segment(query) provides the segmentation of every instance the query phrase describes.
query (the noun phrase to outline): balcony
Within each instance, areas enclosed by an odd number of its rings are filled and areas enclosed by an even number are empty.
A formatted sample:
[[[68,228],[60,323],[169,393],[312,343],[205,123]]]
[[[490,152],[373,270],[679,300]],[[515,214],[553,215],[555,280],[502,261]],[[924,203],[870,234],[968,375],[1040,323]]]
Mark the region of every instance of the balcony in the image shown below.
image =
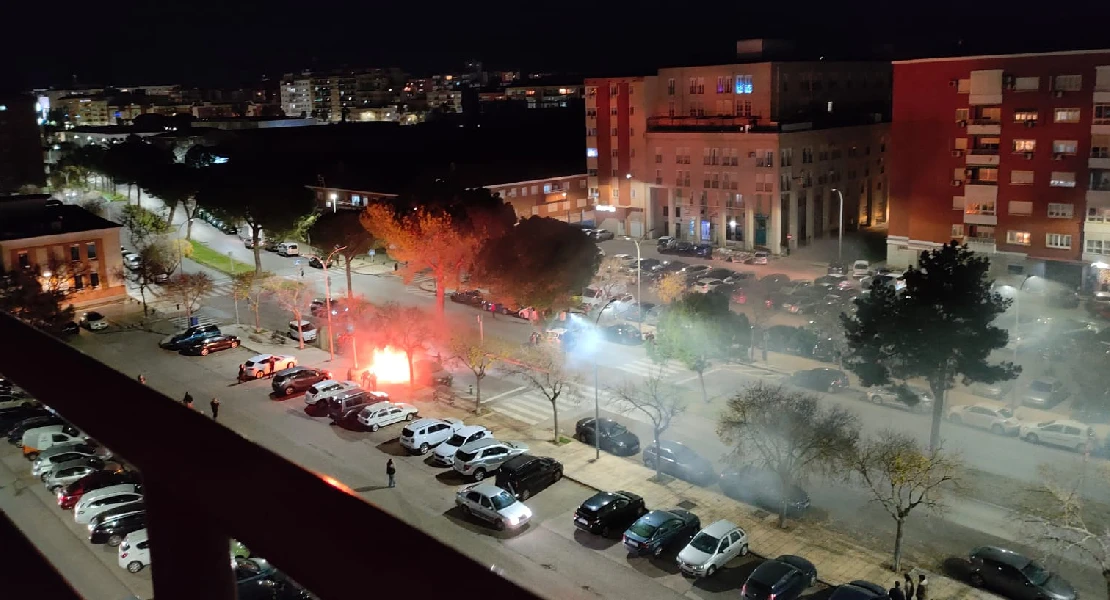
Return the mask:
[[[988,238],[966,238],[965,241],[970,251],[987,254],[994,254],[996,251],[996,243],[993,237]]]
[[[966,164],[971,165],[985,165],[989,166],[998,165],[1000,160],[998,148],[976,148],[966,151]]]
[[[647,122],[647,130],[654,132],[754,132],[758,129],[762,131],[778,131],[775,127],[757,127],[758,117],[743,117],[721,116],[714,117],[702,116],[677,116],[673,117],[648,117]]]
[[[148,526],[158,543],[150,548],[158,571],[152,582],[158,600],[233,600],[237,592],[227,555],[232,536],[322,598],[352,598],[366,595],[366,565],[388,564],[394,582],[427,580],[431,560],[437,577],[450,578],[452,589],[466,597],[537,598],[528,592],[434,538],[366,502],[343,484],[299,467],[175,401],[98,362],[66,344],[0,312],[0,339],[18,340],[21,351],[5,354],[4,372],[19,386],[137,467],[143,473]],[[1,520],[8,561],[30,565],[5,579],[5,589],[35,589],[43,598],[75,598],[60,575],[50,569],[5,518]],[[250,510],[229,511],[228,499],[257,498],[261,490],[274,490],[274,482],[281,482],[281,490],[252,505]],[[304,515],[307,506],[316,514],[342,515],[343,535]],[[72,381],[97,381],[97,402],[73,393]],[[64,378],[42,376],[44,355],[67,374]],[[421,556],[421,561],[397,560],[399,556]],[[205,482],[204,486],[181,485],[183,481]],[[151,423],[172,423],[173,427],[151,427]],[[367,540],[389,540],[389,544],[372,544]]]
[[[967,125],[967,133],[970,135],[998,135],[1001,131],[1001,123],[993,119],[974,119]]]
[[[998,221],[995,211],[984,211],[967,208],[965,210],[964,223],[971,225],[981,225],[996,226]]]

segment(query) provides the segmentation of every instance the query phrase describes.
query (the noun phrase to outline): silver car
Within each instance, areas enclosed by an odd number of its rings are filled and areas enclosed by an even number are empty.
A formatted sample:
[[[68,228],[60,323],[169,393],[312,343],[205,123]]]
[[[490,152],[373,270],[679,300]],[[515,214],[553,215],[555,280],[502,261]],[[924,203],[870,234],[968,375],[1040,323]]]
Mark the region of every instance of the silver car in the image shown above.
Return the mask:
[[[456,452],[453,463],[454,470],[464,475],[472,477],[477,481],[481,481],[489,473],[496,471],[504,462],[513,457],[528,452],[528,447],[520,443],[500,441],[493,438],[484,438],[464,445]]]
[[[532,511],[512,494],[492,484],[486,483],[481,483],[461,489],[457,493],[455,502],[465,514],[472,515],[492,523],[499,529],[514,528],[520,527],[529,521],[532,516]]]
[[[56,448],[50,448],[34,460],[32,464],[31,475],[45,480],[45,475],[52,471],[60,465],[73,461],[91,458],[101,458],[94,450],[86,448],[79,448],[72,446],[63,448],[61,451],[50,452]]]
[[[1017,435],[1022,423],[1010,408],[993,406],[986,403],[952,407],[948,415],[948,420],[955,424],[962,424],[988,430],[998,435]]]
[[[933,402],[932,396],[927,390],[910,386],[878,386],[866,389],[862,399],[879,405],[890,406],[918,413],[926,413],[932,410]]]
[[[1028,385],[1024,387],[1021,393],[1021,402],[1027,406],[1038,407],[1050,407],[1060,403],[1067,399],[1070,394],[1060,381],[1051,377],[1042,377],[1030,381]]]
[[[49,491],[53,492],[60,488],[68,485],[96,471],[100,470],[100,466],[77,461],[74,463],[67,463],[63,465],[59,465],[58,468],[47,474],[43,481]]]

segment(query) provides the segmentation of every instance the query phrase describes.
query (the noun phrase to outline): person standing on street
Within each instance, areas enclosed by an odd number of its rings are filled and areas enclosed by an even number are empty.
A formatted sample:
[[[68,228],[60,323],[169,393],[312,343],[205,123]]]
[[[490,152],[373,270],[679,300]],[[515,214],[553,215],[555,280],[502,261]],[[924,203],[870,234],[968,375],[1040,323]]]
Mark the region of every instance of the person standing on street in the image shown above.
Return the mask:
[[[925,575],[919,575],[919,580],[917,584],[916,595],[917,600],[928,600],[928,582]]]
[[[187,391],[183,399],[183,403],[187,406],[191,406],[193,402],[193,398],[189,392]]]
[[[217,420],[220,404],[220,402],[217,397],[213,397],[210,402],[211,411],[213,420]]]
[[[910,572],[906,572],[904,575],[905,587],[904,585],[905,593],[907,600],[914,598],[914,584],[912,576]]]
[[[245,379],[246,374],[245,371],[245,365],[240,363],[239,368],[237,382],[242,383]]]
[[[140,373],[137,378],[138,382],[141,384],[145,385],[146,383],[146,379],[144,375]]]
[[[393,488],[395,487],[395,476],[396,470],[392,459],[388,459],[386,467],[386,472],[388,479],[388,487]]]
[[[907,600],[905,595],[901,587],[901,582],[897,580],[894,583],[894,587],[889,590],[888,595],[890,600]]]
[[[349,367],[347,373],[347,380],[350,381],[355,381],[355,372],[353,367]]]

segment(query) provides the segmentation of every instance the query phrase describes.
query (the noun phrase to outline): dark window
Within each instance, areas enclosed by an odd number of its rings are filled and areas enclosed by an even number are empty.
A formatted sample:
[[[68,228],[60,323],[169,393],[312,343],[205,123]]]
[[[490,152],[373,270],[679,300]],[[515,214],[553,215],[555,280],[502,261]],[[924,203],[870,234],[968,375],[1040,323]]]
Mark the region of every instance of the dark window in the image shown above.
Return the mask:
[[[71,260],[76,261],[81,261],[80,254],[80,250],[78,245],[71,245]]]
[[[18,263],[21,268],[30,268],[29,256],[27,252],[20,252],[18,255]]]
[[[663,206],[662,209],[662,216],[667,217],[668,215],[668,211],[669,207],[667,206]]]
[[[90,242],[86,244],[86,252],[88,260],[96,259],[97,257],[96,245],[95,242]]]
[[[74,285],[75,289],[79,290],[83,289],[84,285],[83,276],[81,275],[74,275]]]
[[[99,286],[99,275],[96,273],[92,273],[89,275],[90,281],[90,286],[95,288]]]

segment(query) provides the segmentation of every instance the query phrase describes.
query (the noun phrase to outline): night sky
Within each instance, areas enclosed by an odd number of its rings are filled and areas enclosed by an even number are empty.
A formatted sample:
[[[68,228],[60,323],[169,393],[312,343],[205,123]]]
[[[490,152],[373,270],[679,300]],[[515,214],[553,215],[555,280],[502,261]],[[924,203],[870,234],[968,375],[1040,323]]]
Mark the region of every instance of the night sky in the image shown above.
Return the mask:
[[[1067,15],[1046,2],[1036,6],[971,0],[959,3],[927,2],[928,14],[907,13],[906,2],[711,1],[692,3],[679,0],[631,3],[536,2],[452,2],[447,9],[428,2],[250,0],[194,3],[147,0],[102,4],[99,16],[90,19],[93,3],[63,0],[51,4],[48,16],[83,15],[67,27],[40,23],[30,39],[26,33],[0,37],[6,54],[20,59],[0,61],[10,87],[63,86],[75,76],[81,83],[125,85],[148,84],[233,85],[306,68],[349,66],[398,66],[416,74],[457,70],[467,58],[477,58],[490,68],[577,72],[587,75],[641,74],[663,65],[727,62],[738,38],[771,37],[806,40],[833,57],[849,48],[891,44],[897,58],[946,54],[1110,47],[1110,2],[1066,2]]]

